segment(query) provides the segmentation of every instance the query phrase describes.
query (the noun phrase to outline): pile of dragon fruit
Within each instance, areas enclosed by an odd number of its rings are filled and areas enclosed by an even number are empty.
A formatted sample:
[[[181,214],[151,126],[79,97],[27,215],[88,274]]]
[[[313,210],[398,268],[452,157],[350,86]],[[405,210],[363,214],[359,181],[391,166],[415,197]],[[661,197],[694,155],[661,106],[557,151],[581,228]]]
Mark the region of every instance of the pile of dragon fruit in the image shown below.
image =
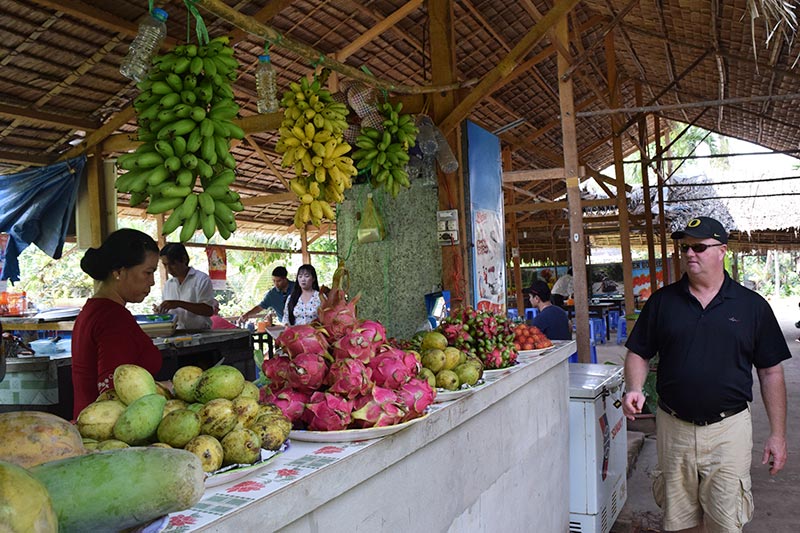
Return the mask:
[[[285,353],[264,361],[262,369],[269,383],[261,389],[261,401],[276,404],[292,422],[295,429],[330,431],[388,426],[408,421],[422,416],[435,397],[435,391],[426,380],[417,377],[421,367],[416,354],[388,345],[384,327],[378,321],[358,321],[355,311],[356,297],[348,303],[342,290],[333,289],[320,307],[318,324],[287,327],[276,340]]]
[[[449,346],[454,346],[470,355],[475,355],[482,361],[486,370],[504,368],[514,365],[517,359],[517,352],[514,345],[515,336],[512,321],[503,315],[499,315],[486,311],[478,311],[473,308],[469,307],[454,311],[450,316],[443,319],[438,329],[447,338]]]

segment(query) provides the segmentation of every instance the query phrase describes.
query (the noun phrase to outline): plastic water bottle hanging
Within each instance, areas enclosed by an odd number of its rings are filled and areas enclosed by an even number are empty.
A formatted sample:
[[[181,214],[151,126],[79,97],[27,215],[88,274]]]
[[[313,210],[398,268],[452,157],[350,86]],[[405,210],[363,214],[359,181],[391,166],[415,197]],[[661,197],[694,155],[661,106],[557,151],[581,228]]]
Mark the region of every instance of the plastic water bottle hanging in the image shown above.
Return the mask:
[[[127,55],[119,68],[122,75],[137,82],[143,81],[151,67],[154,54],[159,50],[167,32],[165,23],[168,17],[167,11],[156,7],[147,18],[140,24],[137,36],[131,44]]]
[[[279,101],[277,95],[277,74],[271,62],[269,54],[259,55],[259,63],[255,71],[255,77],[258,100],[257,103],[257,109],[260,114],[271,113],[278,111],[279,107]]]
[[[434,137],[437,141],[438,149],[436,159],[442,171],[446,174],[455,172],[458,168],[459,164],[454,154],[442,132],[438,127],[434,127]]]

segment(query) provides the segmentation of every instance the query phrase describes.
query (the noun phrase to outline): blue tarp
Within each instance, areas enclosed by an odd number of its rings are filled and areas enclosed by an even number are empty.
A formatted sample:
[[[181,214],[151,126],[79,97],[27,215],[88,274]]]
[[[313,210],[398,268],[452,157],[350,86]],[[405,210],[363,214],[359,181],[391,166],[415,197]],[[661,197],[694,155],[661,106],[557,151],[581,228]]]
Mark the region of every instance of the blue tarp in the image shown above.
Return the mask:
[[[5,264],[0,279],[19,280],[19,268],[18,255],[31,244],[35,244],[43,251],[55,259],[60,259],[69,224],[74,212],[80,180],[85,169],[86,156],[80,156],[64,162],[41,168],[35,168],[15,174],[7,175],[0,175],[0,232],[5,232],[11,235],[5,259]]]

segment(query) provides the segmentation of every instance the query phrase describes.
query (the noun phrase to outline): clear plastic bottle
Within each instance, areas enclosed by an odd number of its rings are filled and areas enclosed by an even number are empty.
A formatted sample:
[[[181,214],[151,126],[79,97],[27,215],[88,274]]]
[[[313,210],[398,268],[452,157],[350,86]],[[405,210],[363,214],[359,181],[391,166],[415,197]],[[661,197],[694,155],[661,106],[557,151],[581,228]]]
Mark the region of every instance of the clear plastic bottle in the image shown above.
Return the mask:
[[[455,172],[458,168],[459,164],[455,156],[446,139],[439,128],[434,126],[434,138],[437,140],[438,150],[436,157],[437,162],[444,173],[447,174]]]
[[[154,54],[159,50],[167,32],[165,23],[168,17],[167,12],[159,8],[155,8],[147,19],[140,24],[137,36],[131,44],[127,55],[120,67],[120,73],[124,76],[137,82],[143,81],[151,67]]]
[[[419,130],[416,139],[416,143],[424,155],[435,155],[438,150],[438,145],[434,131],[436,128],[432,120],[427,115],[419,115],[417,118],[416,124]]]
[[[273,113],[279,110],[279,103],[277,95],[277,74],[268,54],[258,56],[259,62],[255,71],[255,77],[258,100],[257,106],[259,114]]]

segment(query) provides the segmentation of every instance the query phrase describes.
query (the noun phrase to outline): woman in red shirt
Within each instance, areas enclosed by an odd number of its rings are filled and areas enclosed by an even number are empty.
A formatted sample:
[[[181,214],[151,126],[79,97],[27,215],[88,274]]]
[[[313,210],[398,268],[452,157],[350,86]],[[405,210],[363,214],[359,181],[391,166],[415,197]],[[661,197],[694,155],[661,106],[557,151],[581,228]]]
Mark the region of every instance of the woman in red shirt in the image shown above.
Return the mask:
[[[125,305],[130,302],[142,302],[154,284],[154,275],[159,263],[159,250],[156,242],[147,234],[131,229],[121,229],[109,235],[100,247],[87,250],[81,261],[81,269],[100,283],[93,297],[87,300],[76,320],[72,336],[72,377],[74,392],[74,413],[75,417],[102,392],[113,387],[113,372],[121,364],[136,364],[155,374],[160,370],[162,363],[161,354],[147,334],[143,331]]]

